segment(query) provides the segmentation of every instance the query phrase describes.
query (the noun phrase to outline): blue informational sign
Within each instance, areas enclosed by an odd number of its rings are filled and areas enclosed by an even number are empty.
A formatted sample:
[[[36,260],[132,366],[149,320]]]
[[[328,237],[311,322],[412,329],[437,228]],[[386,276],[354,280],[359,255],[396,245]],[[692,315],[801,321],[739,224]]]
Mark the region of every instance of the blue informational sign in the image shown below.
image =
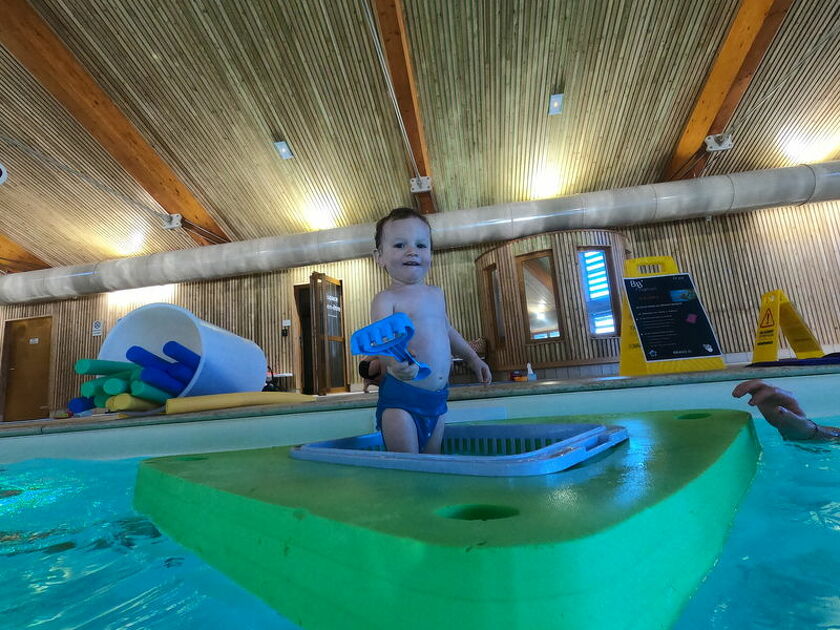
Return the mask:
[[[705,358],[720,356],[720,347],[705,310],[698,297],[690,274],[671,274],[623,279],[630,309],[646,361]]]

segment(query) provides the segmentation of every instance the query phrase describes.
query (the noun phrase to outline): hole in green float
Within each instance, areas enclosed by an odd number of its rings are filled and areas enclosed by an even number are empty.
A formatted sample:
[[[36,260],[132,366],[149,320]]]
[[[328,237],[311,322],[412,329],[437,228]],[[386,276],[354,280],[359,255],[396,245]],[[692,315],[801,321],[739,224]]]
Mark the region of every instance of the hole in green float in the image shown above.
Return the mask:
[[[677,419],[699,419],[706,418],[712,415],[708,413],[689,413],[678,416],[677,415]]]
[[[180,461],[200,461],[205,460],[208,458],[205,456],[185,456],[177,458]]]
[[[466,504],[462,505],[446,506],[436,511],[436,514],[445,518],[473,521],[474,520],[493,520],[507,518],[518,515],[520,510],[509,506],[482,504]]]

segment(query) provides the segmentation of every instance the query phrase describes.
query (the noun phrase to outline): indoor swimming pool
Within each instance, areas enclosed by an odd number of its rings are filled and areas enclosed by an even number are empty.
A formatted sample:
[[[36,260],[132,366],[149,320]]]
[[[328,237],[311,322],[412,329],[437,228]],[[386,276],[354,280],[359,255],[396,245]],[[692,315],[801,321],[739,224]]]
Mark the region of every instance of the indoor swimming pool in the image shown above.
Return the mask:
[[[140,458],[95,461],[49,457],[4,464],[0,484],[0,551],[5,588],[0,596],[0,628],[73,628],[291,628],[298,627],[158,531],[151,521],[131,509],[134,480]],[[755,425],[763,451],[754,480],[737,514],[729,537],[716,564],[674,625],[677,630],[753,628],[840,628],[840,600],[835,583],[840,560],[840,449],[835,445],[786,443],[762,420]],[[620,404],[629,409],[646,402],[657,408],[711,406],[708,398],[731,390],[731,382],[660,387],[653,402],[650,388],[586,392],[564,399],[564,414],[592,405],[593,394],[607,408]],[[453,403],[453,416],[464,420],[485,419],[481,412],[519,417],[527,411],[558,410],[557,394]],[[802,394],[803,407],[814,409],[825,397],[829,377],[808,377],[783,383]],[[828,424],[840,424],[840,416],[824,413],[825,405],[815,415]],[[738,408],[739,403],[722,399],[721,407]]]

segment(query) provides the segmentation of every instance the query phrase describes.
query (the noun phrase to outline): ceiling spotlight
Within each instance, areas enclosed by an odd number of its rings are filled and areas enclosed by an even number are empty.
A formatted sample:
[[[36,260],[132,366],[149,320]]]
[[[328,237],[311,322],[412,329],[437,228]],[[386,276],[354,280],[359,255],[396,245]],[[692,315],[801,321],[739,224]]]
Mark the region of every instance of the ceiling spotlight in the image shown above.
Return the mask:
[[[290,159],[294,157],[294,155],[289,146],[287,142],[283,141],[278,141],[274,143],[275,148],[279,154],[283,159]]]
[[[551,95],[549,101],[548,115],[556,115],[562,113],[563,108],[564,94],[562,93]]]

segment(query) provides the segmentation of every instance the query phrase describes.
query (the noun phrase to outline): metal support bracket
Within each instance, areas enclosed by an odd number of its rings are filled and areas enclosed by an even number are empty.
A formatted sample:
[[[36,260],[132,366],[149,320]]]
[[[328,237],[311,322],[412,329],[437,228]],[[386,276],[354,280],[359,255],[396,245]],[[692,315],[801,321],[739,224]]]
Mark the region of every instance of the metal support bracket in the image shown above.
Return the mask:
[[[431,176],[419,176],[421,177],[410,178],[410,189],[412,193],[418,193],[427,192],[431,191],[432,186],[431,183]]]
[[[709,152],[713,152],[724,151],[733,148],[733,142],[732,135],[727,133],[723,133],[721,134],[709,135],[704,139],[706,150]]]
[[[163,223],[163,228],[168,230],[182,228],[182,215],[175,213],[166,216],[162,217]]]

